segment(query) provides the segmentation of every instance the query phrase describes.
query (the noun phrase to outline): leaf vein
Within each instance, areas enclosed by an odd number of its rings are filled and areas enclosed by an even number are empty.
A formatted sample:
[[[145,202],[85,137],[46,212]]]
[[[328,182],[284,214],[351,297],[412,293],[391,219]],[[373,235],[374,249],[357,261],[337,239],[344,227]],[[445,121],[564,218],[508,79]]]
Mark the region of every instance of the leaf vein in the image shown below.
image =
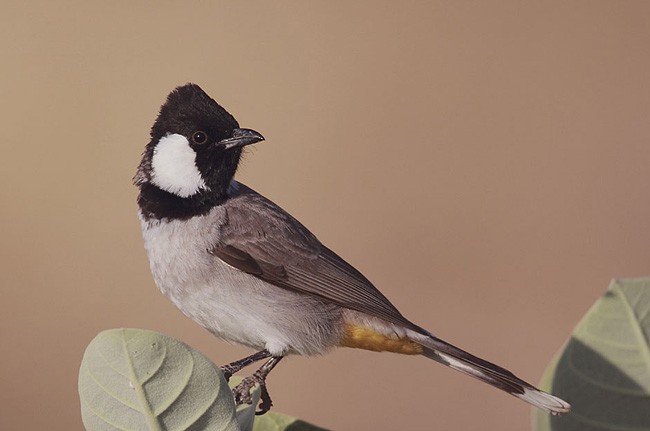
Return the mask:
[[[100,414],[89,405],[86,403],[84,403],[85,408],[89,411],[95,416],[105,423],[111,426],[116,429],[123,431],[136,431],[122,426],[120,426]]]
[[[132,409],[136,411],[140,411],[136,405],[131,404],[124,399],[119,397],[119,395],[115,393],[107,387],[101,383],[88,367],[86,364],[84,368],[87,373],[96,385],[100,388],[107,394],[111,396],[111,397],[125,406]]]
[[[122,330],[122,343],[123,353],[127,362],[128,368],[131,375],[131,381],[140,399],[143,408],[142,412],[148,425],[150,430],[155,431],[163,431],[158,419],[152,410],[143,387],[141,383],[136,375],[134,365],[128,349],[127,342],[125,334],[125,330]]]
[[[219,390],[215,390],[211,399],[206,405],[196,410],[201,413],[192,420],[187,422],[187,424],[178,429],[181,431],[188,429],[195,423],[201,419],[210,409],[213,406],[217,399],[220,391]]]
[[[154,368],[152,372],[142,381],[142,385],[146,384],[149,380],[153,378],[162,368],[163,363],[164,364],[167,353],[167,349],[166,345],[162,344],[163,350],[160,356],[160,361]]]
[[[617,283],[614,287],[617,295],[621,298],[622,303],[625,305],[625,309],[629,317],[633,331],[641,346],[641,352],[645,360],[648,374],[650,374],[650,347],[645,333],[639,322],[636,318],[636,314],[624,294],[620,286]]]

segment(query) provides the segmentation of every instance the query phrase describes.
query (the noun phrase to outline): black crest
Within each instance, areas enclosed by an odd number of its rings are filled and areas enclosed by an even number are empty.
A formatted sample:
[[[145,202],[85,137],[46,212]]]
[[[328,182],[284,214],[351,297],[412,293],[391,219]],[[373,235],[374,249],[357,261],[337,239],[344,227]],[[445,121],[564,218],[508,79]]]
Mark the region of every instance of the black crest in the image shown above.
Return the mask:
[[[168,96],[165,103],[161,106],[159,114],[151,129],[151,138],[144,151],[141,162],[134,177],[134,184],[140,188],[138,203],[145,217],[162,218],[187,218],[205,213],[212,207],[225,199],[227,189],[236,171],[241,155],[241,148],[225,149],[217,143],[232,136],[233,132],[239,125],[235,118],[213,99],[209,96],[196,84],[189,83],[173,90]],[[155,148],[160,139],[171,134],[178,134],[184,136],[196,153],[196,165],[207,187],[195,195],[187,197],[180,197],[159,188],[152,181],[152,160]]]

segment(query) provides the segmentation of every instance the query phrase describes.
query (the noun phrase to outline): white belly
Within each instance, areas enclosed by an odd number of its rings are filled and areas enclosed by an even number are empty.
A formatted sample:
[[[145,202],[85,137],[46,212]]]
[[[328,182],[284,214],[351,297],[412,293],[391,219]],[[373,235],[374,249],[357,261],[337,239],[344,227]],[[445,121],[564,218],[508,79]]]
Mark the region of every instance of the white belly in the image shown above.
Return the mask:
[[[207,252],[219,239],[218,224],[213,222],[220,208],[215,208],[210,214],[181,221],[142,222],[143,236],[155,282],[163,293],[185,314],[220,338],[261,350],[265,348],[275,355],[283,355],[288,353],[307,354],[319,354],[336,344],[340,337],[339,328],[342,314],[338,307],[311,296],[299,294],[270,284],[230,266]]]

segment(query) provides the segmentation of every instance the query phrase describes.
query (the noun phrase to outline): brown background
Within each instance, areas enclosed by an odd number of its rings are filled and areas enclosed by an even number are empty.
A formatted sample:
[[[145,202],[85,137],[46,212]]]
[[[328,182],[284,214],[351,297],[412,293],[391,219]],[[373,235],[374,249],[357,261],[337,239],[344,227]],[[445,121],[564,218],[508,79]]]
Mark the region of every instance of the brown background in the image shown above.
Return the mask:
[[[3,2],[0,15],[2,156],[0,160],[1,284],[0,429],[81,429],[75,380],[84,347],[99,330],[115,327],[145,327],[179,337],[220,363],[233,360],[249,352],[216,340],[178,312],[154,287],[142,247],[131,179],[158,108],[171,88],[193,80],[237,116],[242,125],[262,132],[268,140],[249,152],[238,177],[292,212],[329,245],[364,272],[409,317],[435,333],[535,381],[581,316],[614,278],[649,275],[650,167],[650,3],[644,1],[500,2],[229,2],[23,2]],[[334,429],[528,430],[530,409],[524,403],[424,359],[341,349],[323,358],[287,360],[269,379],[277,409]]]

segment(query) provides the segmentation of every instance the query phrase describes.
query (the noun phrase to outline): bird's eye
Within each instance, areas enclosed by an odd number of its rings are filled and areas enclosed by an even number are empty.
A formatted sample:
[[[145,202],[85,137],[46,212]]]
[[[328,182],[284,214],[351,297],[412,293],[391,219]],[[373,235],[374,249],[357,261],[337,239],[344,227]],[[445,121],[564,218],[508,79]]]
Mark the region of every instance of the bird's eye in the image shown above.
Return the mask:
[[[207,142],[208,138],[207,134],[205,132],[201,131],[197,131],[192,134],[192,141],[197,144],[203,144]]]

